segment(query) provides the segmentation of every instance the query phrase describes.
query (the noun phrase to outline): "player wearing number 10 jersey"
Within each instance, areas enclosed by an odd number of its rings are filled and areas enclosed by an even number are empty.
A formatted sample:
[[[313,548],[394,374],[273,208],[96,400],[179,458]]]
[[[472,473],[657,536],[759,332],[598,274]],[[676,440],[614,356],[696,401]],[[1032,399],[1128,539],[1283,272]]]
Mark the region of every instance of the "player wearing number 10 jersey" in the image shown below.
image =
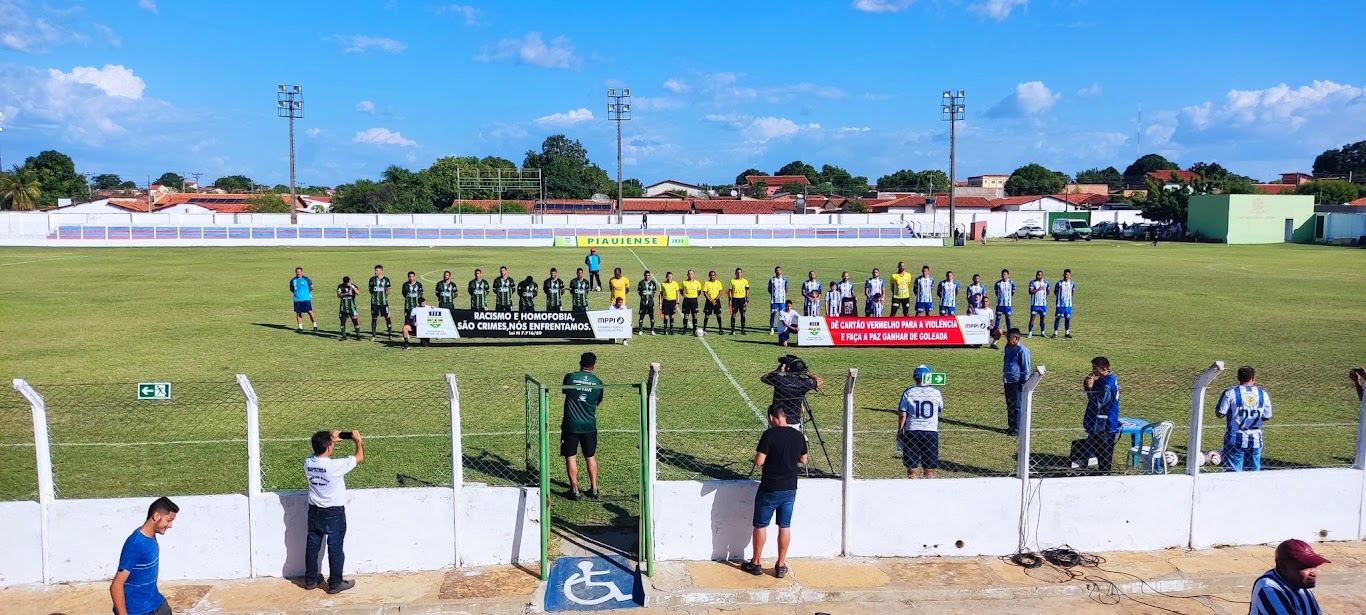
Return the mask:
[[[919,478],[922,467],[927,478],[934,478],[939,464],[939,437],[938,429],[939,417],[943,409],[943,399],[941,391],[925,383],[932,371],[927,365],[919,365],[912,374],[916,384],[903,392],[898,410],[899,420],[898,438],[908,478]]]

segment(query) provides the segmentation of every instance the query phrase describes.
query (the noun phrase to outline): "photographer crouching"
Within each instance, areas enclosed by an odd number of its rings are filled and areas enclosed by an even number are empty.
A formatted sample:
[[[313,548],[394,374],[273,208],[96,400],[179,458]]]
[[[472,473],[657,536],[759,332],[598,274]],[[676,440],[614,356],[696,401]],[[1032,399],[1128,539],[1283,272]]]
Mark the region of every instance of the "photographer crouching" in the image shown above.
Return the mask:
[[[793,355],[786,355],[778,358],[778,368],[761,376],[761,382],[774,388],[770,409],[775,407],[782,411],[785,417],[785,425],[801,431],[803,418],[803,411],[806,407],[805,397],[808,392],[818,390],[825,382],[817,375],[810,372],[805,362],[800,358]]]
[[[330,594],[340,593],[354,586],[354,580],[343,580],[344,549],[343,544],[347,528],[345,511],[346,495],[345,475],[365,460],[361,432],[318,431],[311,437],[311,444],[314,455],[305,460],[304,467],[308,488],[307,536],[304,587],[310,590],[315,589],[321,582],[320,551],[325,537],[327,544],[329,567],[326,592]],[[342,439],[354,440],[355,456],[336,458],[334,454],[335,444]]]

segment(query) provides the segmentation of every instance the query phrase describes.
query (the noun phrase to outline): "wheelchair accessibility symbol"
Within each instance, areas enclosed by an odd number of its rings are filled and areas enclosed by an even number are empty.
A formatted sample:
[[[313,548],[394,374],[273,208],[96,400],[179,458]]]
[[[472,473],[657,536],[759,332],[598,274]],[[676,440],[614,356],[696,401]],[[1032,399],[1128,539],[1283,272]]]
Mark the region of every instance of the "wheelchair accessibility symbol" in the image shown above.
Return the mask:
[[[560,558],[553,563],[546,593],[546,610],[550,612],[572,610],[600,610],[638,607],[643,605],[643,589],[638,584],[634,564],[624,558],[614,556],[610,558],[596,557]]]

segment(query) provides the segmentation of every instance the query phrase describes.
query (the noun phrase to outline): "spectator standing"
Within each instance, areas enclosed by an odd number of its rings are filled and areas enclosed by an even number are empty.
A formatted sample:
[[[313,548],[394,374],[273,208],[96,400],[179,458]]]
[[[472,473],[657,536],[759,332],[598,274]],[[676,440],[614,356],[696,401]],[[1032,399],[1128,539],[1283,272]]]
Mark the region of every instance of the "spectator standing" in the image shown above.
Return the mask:
[[[1072,468],[1077,468],[1087,464],[1089,458],[1094,457],[1098,460],[1098,470],[1107,474],[1112,468],[1116,435],[1119,429],[1119,389],[1116,376],[1111,372],[1108,358],[1096,357],[1091,361],[1092,371],[1084,378],[1083,387],[1088,399],[1082,420],[1082,426],[1086,434],[1079,459],[1073,459]]]
[[[336,594],[354,587],[355,581],[343,579],[344,553],[344,540],[347,529],[345,508],[346,498],[345,476],[364,461],[363,443],[360,432],[318,431],[310,438],[314,455],[305,460],[304,469],[308,487],[307,537],[305,556],[305,589],[313,590],[321,583],[320,554],[322,543],[326,538],[329,566],[327,593]],[[355,456],[334,458],[335,445],[340,439],[353,439],[355,446]]]
[[[1007,420],[1007,435],[1018,436],[1019,413],[1022,406],[1022,388],[1031,371],[1031,357],[1029,349],[1020,342],[1021,332],[1016,328],[1011,328],[1007,334],[1007,345],[1003,353],[1003,378]]]
[[[172,611],[157,587],[159,571],[159,545],[155,536],[165,534],[172,526],[179,509],[170,499],[161,496],[150,505],[145,522],[127,538],[121,549],[117,572],[111,583],[110,590],[114,615],[171,615]]]
[[[1216,410],[1216,416],[1227,419],[1223,458],[1226,470],[1236,472],[1246,470],[1261,471],[1263,441],[1262,424],[1272,418],[1272,405],[1270,397],[1263,388],[1256,384],[1256,370],[1248,365],[1237,369],[1238,385],[1227,389],[1221,394]]]
[[[788,572],[786,556],[791,542],[791,526],[798,480],[799,466],[808,462],[807,441],[800,431],[787,428],[786,417],[782,409],[775,405],[769,408],[768,417],[769,427],[762,435],[756,447],[754,466],[761,468],[761,479],[755,496],[753,520],[753,553],[751,559],[740,566],[742,570],[756,576],[762,575],[762,552],[766,541],[767,529],[776,516],[778,528],[778,553],[774,573],[777,578],[784,578]]]
[[[567,497],[571,500],[580,500],[579,481],[577,469],[577,454],[581,447],[584,456],[590,481],[590,488],[587,493],[590,498],[599,498],[596,452],[598,444],[598,427],[596,419],[596,412],[604,397],[603,382],[594,374],[596,355],[590,351],[581,355],[578,371],[566,374],[562,381],[564,398],[561,432],[560,452],[566,461],[566,469],[570,487]]]
[[[1274,559],[1275,567],[1264,574],[1254,583],[1251,599],[1250,615],[1321,615],[1322,611],[1312,591],[1316,585],[1317,567],[1331,562],[1317,553],[1304,541],[1293,539],[1282,542],[1276,549]]]
[[[939,434],[938,429],[939,417],[943,409],[942,391],[924,383],[932,370],[928,365],[920,365],[913,372],[914,385],[903,392],[898,409],[899,420],[898,439],[908,479],[918,479],[922,467],[926,478],[934,479],[939,463]]]

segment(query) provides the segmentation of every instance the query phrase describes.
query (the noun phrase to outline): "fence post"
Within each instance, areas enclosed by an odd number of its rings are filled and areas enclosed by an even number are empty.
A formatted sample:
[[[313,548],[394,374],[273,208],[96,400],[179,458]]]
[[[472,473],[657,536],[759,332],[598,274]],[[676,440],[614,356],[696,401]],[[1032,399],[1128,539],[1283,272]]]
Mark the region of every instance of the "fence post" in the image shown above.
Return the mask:
[[[457,380],[455,374],[447,373],[445,377],[449,395],[452,457],[452,497],[454,518],[453,535],[453,566],[459,567],[461,562],[460,553],[461,533],[461,504],[463,485],[463,454],[460,397]]]
[[[1198,375],[1192,387],[1191,413],[1189,421],[1186,467],[1186,473],[1194,479],[1192,483],[1190,527],[1188,534],[1188,548],[1193,548],[1197,543],[1196,531],[1199,503],[1198,476],[1201,470],[1199,460],[1202,456],[1203,426],[1203,415],[1205,404],[1205,395],[1210,384],[1225,368],[1223,361],[1216,361]]]
[[[258,500],[263,491],[262,486],[262,477],[259,416],[259,400],[253,386],[246,375],[238,374],[235,379],[244,396],[246,404],[247,469],[248,475],[247,494],[249,564],[250,576],[254,578],[258,576],[255,548],[257,544],[257,531],[256,524]]]
[[[1022,387],[1019,406],[1017,464],[1017,474],[1021,482],[1019,549],[1023,551],[1027,543],[1028,519],[1030,499],[1028,495],[1030,478],[1030,462],[1033,398],[1034,391],[1046,373],[1046,366],[1038,365]]]
[[[849,368],[846,378],[844,396],[842,480],[842,512],[841,535],[841,556],[849,557],[849,528],[852,516],[850,509],[852,499],[851,494],[854,477],[854,390],[858,372],[858,368]]]
[[[1366,398],[1362,398],[1359,410],[1359,422],[1354,463],[1355,468],[1362,471],[1363,479],[1363,492],[1358,535],[1361,539],[1366,539]]]
[[[653,577],[655,554],[653,512],[655,508],[655,485],[658,479],[657,470],[658,447],[657,440],[658,429],[657,422],[657,388],[661,367],[660,362],[650,363],[647,381],[647,409],[646,442],[647,460],[642,469],[645,475],[646,492],[642,494],[642,527],[645,534],[644,544],[646,552],[640,556],[646,560],[646,575]]]
[[[34,434],[40,519],[40,533],[42,556],[41,562],[43,583],[48,584],[52,581],[49,562],[49,508],[55,500],[55,492],[45,400],[29,383],[22,379],[14,379],[12,385],[14,390],[24,397],[30,403]]]

